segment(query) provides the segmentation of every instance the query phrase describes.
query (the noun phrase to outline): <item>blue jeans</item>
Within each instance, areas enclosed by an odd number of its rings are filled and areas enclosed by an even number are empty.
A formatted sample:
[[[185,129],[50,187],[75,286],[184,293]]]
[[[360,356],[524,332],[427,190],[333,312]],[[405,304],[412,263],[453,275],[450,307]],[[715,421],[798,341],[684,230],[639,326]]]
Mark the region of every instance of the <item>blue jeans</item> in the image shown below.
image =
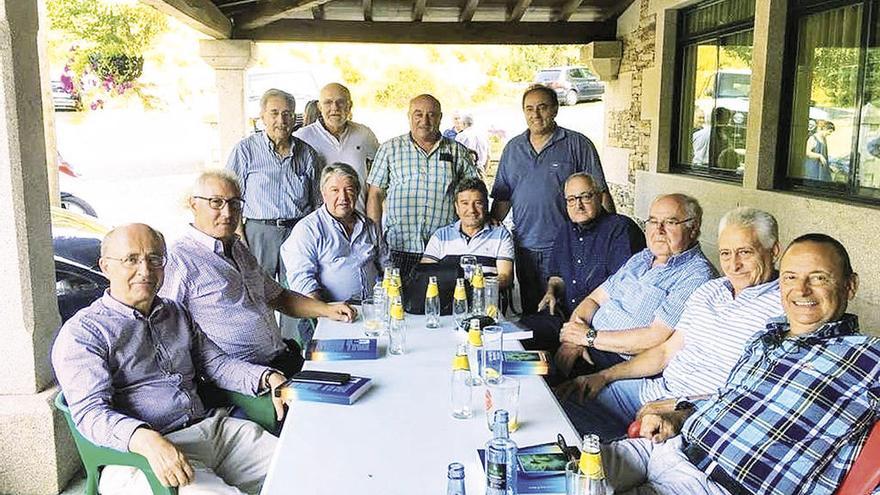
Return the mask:
[[[639,392],[645,379],[634,379],[614,382],[604,388],[599,394],[595,400],[585,400],[582,404],[570,397],[562,403],[563,408],[572,423],[581,435],[595,433],[604,441],[611,441],[625,436],[628,427],[643,404],[639,398]]]
[[[520,288],[522,311],[523,315],[536,314],[538,304],[546,291],[547,276],[552,248],[541,250],[534,250],[517,246],[515,250],[515,267],[516,275]]]

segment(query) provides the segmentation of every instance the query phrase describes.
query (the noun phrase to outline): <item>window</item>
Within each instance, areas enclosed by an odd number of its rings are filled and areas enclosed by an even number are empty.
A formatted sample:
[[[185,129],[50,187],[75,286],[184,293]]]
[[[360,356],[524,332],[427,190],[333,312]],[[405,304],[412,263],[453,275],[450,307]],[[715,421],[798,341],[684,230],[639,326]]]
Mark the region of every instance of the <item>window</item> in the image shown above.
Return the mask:
[[[786,165],[779,173],[783,187],[871,201],[880,201],[880,53],[876,4],[869,2],[838,2],[828,5],[801,5],[793,11],[790,25],[795,26],[789,49],[794,61],[786,93],[791,95],[788,119],[782,119],[782,136],[788,136]]]
[[[754,15],[754,0],[722,0],[702,3],[684,10],[679,15],[679,39],[677,49],[678,76],[676,133],[672,159],[673,169],[680,172],[712,176],[732,180],[741,180],[744,164],[750,86]]]

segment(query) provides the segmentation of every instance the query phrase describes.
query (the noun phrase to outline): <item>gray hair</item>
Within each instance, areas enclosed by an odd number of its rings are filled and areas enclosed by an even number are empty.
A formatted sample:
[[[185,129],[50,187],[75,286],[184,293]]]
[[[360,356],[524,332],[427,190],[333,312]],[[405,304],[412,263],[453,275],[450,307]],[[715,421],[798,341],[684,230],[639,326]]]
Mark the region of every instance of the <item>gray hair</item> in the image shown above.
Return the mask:
[[[356,195],[360,195],[361,190],[361,186],[358,174],[353,167],[345,163],[339,162],[335,162],[335,163],[325,166],[322,171],[320,179],[320,188],[323,189],[327,181],[334,175],[339,175],[350,178],[355,186],[356,190]]]
[[[729,226],[735,225],[741,227],[753,229],[757,236],[762,246],[767,249],[770,249],[778,243],[778,224],[775,218],[767,212],[752,207],[742,206],[729,211],[721,218],[718,229],[719,235]]]
[[[265,109],[268,99],[273,98],[281,98],[286,100],[290,108],[291,112],[295,112],[296,102],[294,96],[282,90],[274,88],[270,88],[262,96],[260,100],[260,108],[261,114]]]
[[[210,180],[218,180],[226,182],[233,187],[240,197],[242,191],[238,177],[233,173],[224,169],[211,169],[203,172],[198,176],[182,199],[182,206],[186,209],[190,209],[190,202],[193,196],[199,195],[201,190],[205,187]]]
[[[563,189],[567,187],[572,180],[578,179],[582,179],[587,180],[594,189],[598,192],[604,192],[604,189],[600,186],[598,184],[592,175],[584,172],[575,172],[565,179],[563,186]]]
[[[461,115],[461,121],[466,127],[470,127],[474,124],[474,120],[473,115],[469,113],[466,113]]]

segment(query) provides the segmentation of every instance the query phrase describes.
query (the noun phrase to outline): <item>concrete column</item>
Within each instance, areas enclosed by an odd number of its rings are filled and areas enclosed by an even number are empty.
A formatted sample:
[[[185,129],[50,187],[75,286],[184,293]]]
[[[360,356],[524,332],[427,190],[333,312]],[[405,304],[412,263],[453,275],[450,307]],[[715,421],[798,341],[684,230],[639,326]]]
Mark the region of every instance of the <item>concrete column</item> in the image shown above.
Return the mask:
[[[225,162],[234,145],[247,134],[247,118],[245,104],[245,72],[251,60],[254,43],[248,40],[200,40],[200,56],[215,69],[218,104],[218,114],[220,137],[220,156],[221,164]]]
[[[0,467],[0,493],[32,494],[57,492],[78,467],[78,458],[60,417],[51,406],[54,392],[48,353],[54,333],[60,323],[54,289],[54,269],[51,238],[42,103],[37,40],[38,19],[37,0],[0,0],[0,146],[0,290],[0,354],[3,360],[3,371],[0,375]]]

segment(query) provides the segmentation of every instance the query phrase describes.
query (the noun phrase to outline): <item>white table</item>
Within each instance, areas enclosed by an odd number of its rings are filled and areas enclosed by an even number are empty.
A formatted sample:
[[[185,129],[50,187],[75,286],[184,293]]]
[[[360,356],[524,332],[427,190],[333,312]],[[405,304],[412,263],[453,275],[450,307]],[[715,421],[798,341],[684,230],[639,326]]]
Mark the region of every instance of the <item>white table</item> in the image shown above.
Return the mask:
[[[464,463],[468,493],[478,495],[485,492],[485,479],[477,452],[491,437],[484,412],[480,409],[471,419],[461,420],[451,417],[450,396],[451,363],[459,340],[464,338],[463,332],[453,332],[451,317],[444,317],[441,328],[432,330],[424,328],[424,317],[407,315],[407,349],[403,356],[384,355],[388,337],[379,338],[381,357],[377,360],[307,362],[305,368],[344,372],[373,378],[372,388],[351,406],[304,401],[292,403],[262,491],[263,495],[301,494],[316,495],[374,494],[405,495],[445,493],[447,465],[452,462]],[[521,387],[519,411],[520,428],[510,436],[518,445],[523,446],[555,441],[557,433],[562,433],[569,444],[579,445],[578,436],[542,378],[537,376],[520,376]],[[364,335],[361,323],[345,324],[321,319],[314,338],[358,338]],[[522,349],[518,341],[505,342],[505,349]],[[482,405],[483,388],[479,387],[476,404]]]

